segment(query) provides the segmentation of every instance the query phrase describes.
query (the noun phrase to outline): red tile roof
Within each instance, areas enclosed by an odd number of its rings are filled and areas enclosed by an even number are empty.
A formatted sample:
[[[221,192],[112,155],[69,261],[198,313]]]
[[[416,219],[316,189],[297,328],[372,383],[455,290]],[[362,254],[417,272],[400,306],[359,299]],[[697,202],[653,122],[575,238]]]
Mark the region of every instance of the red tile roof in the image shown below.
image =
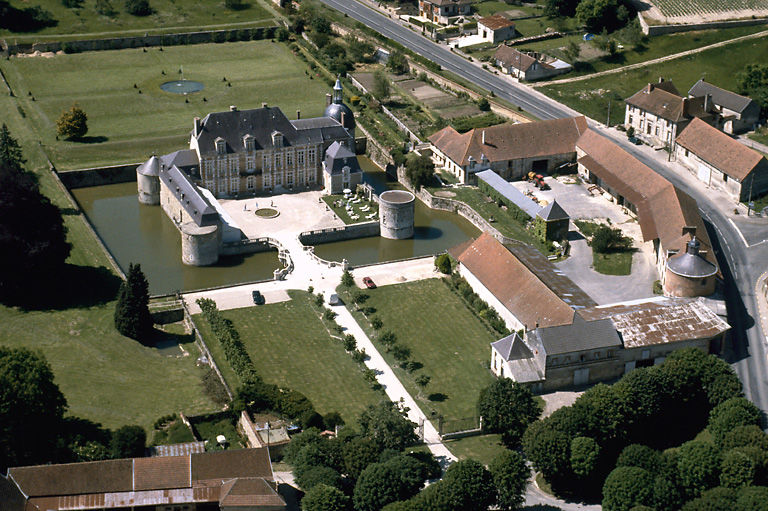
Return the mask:
[[[766,159],[759,153],[745,146],[721,131],[698,119],[694,119],[678,136],[676,140],[677,144],[687,149],[709,164],[733,178],[742,181],[760,164],[766,165]]]
[[[673,122],[678,122],[695,118],[711,118],[712,114],[704,109],[705,97],[685,98],[681,97],[672,83],[668,81],[660,83],[649,83],[641,90],[626,100],[628,104]]]
[[[496,14],[488,17],[484,17],[478,20],[478,24],[481,24],[493,31],[509,27],[513,27],[515,24],[511,21],[503,16]]]
[[[457,258],[461,264],[475,276],[527,329],[568,324],[572,323],[575,311],[505,247],[488,233],[484,233],[461,253]]]
[[[584,116],[516,124],[504,124],[483,128],[477,128],[460,135],[453,127],[446,127],[429,137],[429,141],[439,150],[458,165],[468,165],[470,155],[479,163],[483,154],[491,162],[495,162],[560,154],[575,153],[575,144],[581,134],[587,130],[587,123]]]
[[[537,62],[537,59],[528,54],[506,45],[502,43],[494,54],[494,59],[498,60],[506,67],[512,67],[526,73],[532,65]],[[542,61],[540,64],[544,67],[552,67]]]

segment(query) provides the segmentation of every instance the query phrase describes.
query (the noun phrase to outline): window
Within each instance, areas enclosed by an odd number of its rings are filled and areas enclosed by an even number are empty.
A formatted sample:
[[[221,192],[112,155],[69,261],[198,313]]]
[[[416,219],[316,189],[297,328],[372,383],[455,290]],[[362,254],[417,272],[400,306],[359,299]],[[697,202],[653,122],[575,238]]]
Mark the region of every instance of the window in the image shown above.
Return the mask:
[[[233,177],[231,178],[230,179],[230,189],[231,193],[237,193],[239,190],[240,185],[240,181],[238,177]]]
[[[631,114],[628,118],[628,123],[631,124],[633,123],[633,117]]]
[[[309,171],[311,172],[308,172],[309,183],[314,183],[316,179],[316,175],[315,172]]]
[[[266,154],[262,156],[262,169],[265,173],[270,171],[272,167],[271,162],[271,156]]]
[[[271,173],[264,173],[263,176],[263,181],[262,185],[265,189],[272,186],[272,177]]]
[[[289,169],[286,174],[286,182],[288,186],[292,186],[294,182],[293,177],[293,171]]]
[[[304,151],[299,151],[297,154],[297,165],[302,168],[305,164],[305,155]]]
[[[209,179],[205,180],[205,188],[209,190],[210,191],[215,192],[215,181],[212,179]]]
[[[219,155],[225,154],[226,150],[226,143],[223,139],[219,138],[215,141],[216,151]]]
[[[249,190],[253,190],[255,186],[255,177],[253,176],[248,176],[246,179],[246,189]]]
[[[689,150],[687,149],[685,149],[684,153],[687,158],[689,155]]]
[[[255,156],[251,155],[247,156],[246,157],[246,171],[250,173],[255,171],[256,164],[256,160]]]
[[[275,155],[274,164],[274,169],[279,171],[282,167],[282,154],[277,154]]]
[[[706,278],[702,278],[700,282],[701,287],[702,286],[706,286],[707,282],[707,279]]]
[[[723,181],[726,182],[728,181],[728,177],[727,174],[723,173]]]
[[[297,182],[301,184],[307,184],[307,182],[305,178],[305,173],[303,170],[299,170],[297,174]]]
[[[226,170],[227,161],[226,157],[222,157],[217,160],[217,173],[223,174]]]
[[[281,172],[276,172],[274,178],[275,176],[275,185],[282,185],[282,177],[283,177]]]
[[[235,157],[229,159],[229,170],[230,174],[237,173],[238,171],[239,166],[239,162],[237,157]]]
[[[641,131],[644,126],[644,119],[641,119],[639,123],[639,129],[640,127]]]
[[[310,165],[314,165],[316,156],[315,149],[310,149],[308,152],[308,160]]]
[[[293,166],[293,154],[289,153],[287,153],[285,157],[286,159],[286,167],[288,168],[292,168]]]
[[[659,134],[659,127],[657,124],[655,127],[655,135],[658,136]]]

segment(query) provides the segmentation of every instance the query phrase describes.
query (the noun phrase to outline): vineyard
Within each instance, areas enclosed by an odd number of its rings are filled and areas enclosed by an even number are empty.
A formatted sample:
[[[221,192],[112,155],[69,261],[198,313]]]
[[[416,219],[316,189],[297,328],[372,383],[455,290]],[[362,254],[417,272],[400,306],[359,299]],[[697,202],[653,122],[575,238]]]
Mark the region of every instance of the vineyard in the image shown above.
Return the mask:
[[[660,12],[664,17],[679,17],[703,15],[716,15],[722,13],[730,13],[738,11],[764,11],[768,14],[768,0],[651,0],[651,2]]]

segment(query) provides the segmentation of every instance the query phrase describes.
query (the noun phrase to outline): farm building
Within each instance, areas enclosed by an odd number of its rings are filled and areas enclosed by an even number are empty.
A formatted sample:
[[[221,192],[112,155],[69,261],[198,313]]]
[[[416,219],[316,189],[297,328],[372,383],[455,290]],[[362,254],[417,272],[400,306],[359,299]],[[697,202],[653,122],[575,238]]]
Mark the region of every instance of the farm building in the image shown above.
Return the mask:
[[[494,54],[494,59],[502,71],[524,81],[532,81],[549,77],[569,72],[573,68],[570,64],[555,58],[544,55],[537,52],[523,52],[506,45],[501,45]]]
[[[716,86],[701,79],[691,87],[688,93],[690,98],[709,96],[712,102],[718,110],[720,124],[725,133],[736,134],[755,129],[760,117],[760,106],[753,100],[748,97],[742,96]]]
[[[768,189],[768,161],[763,155],[745,146],[719,130],[695,118],[677,137],[675,152],[677,159],[692,171],[699,180],[714,188],[725,190],[735,201],[747,201],[754,197],[763,195]]]
[[[704,223],[699,213],[696,201],[611,141],[592,130],[588,130],[577,142],[578,172],[585,182],[597,185],[612,196],[614,201],[625,208],[627,212],[635,216],[639,222],[644,242],[652,243],[661,282],[665,286],[670,274],[667,264],[671,256],[686,251],[688,243],[694,235],[701,245],[697,255],[716,267],[716,262]],[[715,276],[683,275],[672,275],[674,289],[669,288],[669,294],[681,295],[686,287],[689,296],[709,296],[714,290]],[[685,279],[697,282],[695,286],[682,285]]]
[[[641,90],[626,100],[625,125],[628,129],[633,128],[637,137],[641,138],[655,145],[672,146],[677,136],[688,124],[693,118],[698,118],[710,124],[716,124],[718,117],[714,106],[707,96],[692,98],[685,98],[681,96],[672,82],[659,78],[659,83],[649,83]]]
[[[432,135],[429,139],[433,162],[437,167],[445,169],[453,174],[463,183],[475,183],[475,173],[490,169],[506,180],[521,178],[529,172],[546,173],[565,163],[575,161],[575,142],[587,128],[586,119],[582,116],[577,117],[517,124],[505,124],[483,128],[474,129],[462,134],[449,126]]]
[[[512,21],[500,15],[495,15],[484,17],[478,20],[478,35],[482,37],[482,42],[497,43],[512,38],[516,35],[515,25]]]
[[[247,509],[251,511],[284,511],[287,505],[278,493],[267,448],[252,449],[233,450],[176,456],[108,460],[92,462],[9,468],[7,477],[0,476],[0,496],[4,496],[3,509],[9,511],[41,510],[54,511],[96,509],[157,509],[175,511],[190,509],[222,510]]]

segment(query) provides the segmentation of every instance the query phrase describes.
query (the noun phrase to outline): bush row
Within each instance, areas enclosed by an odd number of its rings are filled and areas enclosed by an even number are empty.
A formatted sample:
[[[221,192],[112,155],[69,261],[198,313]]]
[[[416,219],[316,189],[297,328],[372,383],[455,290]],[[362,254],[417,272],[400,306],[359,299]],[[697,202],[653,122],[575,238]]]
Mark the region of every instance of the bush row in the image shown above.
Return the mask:
[[[504,336],[509,335],[509,331],[506,327],[504,320],[500,318],[497,311],[491,307],[476,294],[466,280],[455,271],[451,276],[442,279],[448,286],[453,291],[464,299],[466,303],[470,306],[480,319],[484,321],[490,328],[499,334]]]
[[[214,335],[221,344],[227,361],[244,384],[250,384],[261,380],[255,370],[253,363],[244,346],[237,331],[231,321],[223,317],[217,307],[215,301],[201,297],[197,302],[204,316],[208,322]]]

